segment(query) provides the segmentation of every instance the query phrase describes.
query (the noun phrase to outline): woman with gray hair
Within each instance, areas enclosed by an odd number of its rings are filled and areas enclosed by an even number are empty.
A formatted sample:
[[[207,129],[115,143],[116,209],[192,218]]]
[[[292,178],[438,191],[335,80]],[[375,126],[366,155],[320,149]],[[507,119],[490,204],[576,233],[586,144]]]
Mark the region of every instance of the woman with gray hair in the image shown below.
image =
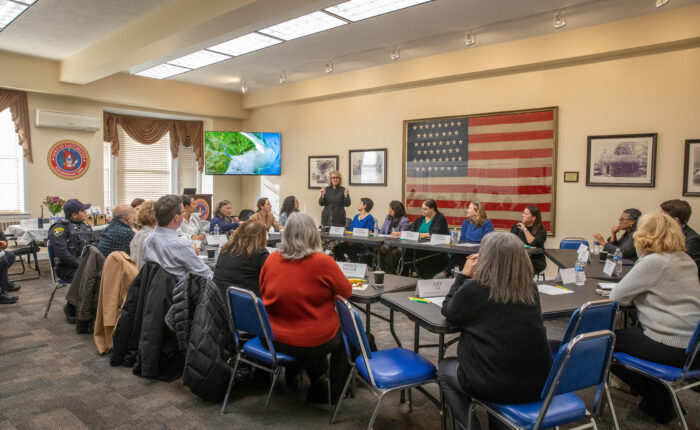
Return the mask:
[[[461,331],[456,357],[447,358],[439,362],[438,377],[444,398],[454,417],[462,426],[467,427],[467,412],[472,396],[487,402],[506,403],[526,403],[538,400],[552,364],[552,359],[541,314],[538,292],[532,280],[534,275],[532,264],[519,238],[507,232],[492,232],[483,238],[479,255],[470,256],[443,303],[442,313],[451,322],[460,327]],[[489,427],[495,429],[498,421],[489,417]]]
[[[335,261],[321,252],[321,238],[314,221],[308,214],[296,212],[290,215],[286,223],[280,249],[268,257],[260,273],[260,293],[268,314],[275,340],[274,344],[277,351],[296,357],[299,364],[307,373],[311,382],[307,398],[308,402],[326,402],[328,393],[320,378],[326,371],[326,356],[330,353],[331,400],[337,401],[350,368],[345,357],[343,340],[338,318],[335,312],[335,295],[349,298],[352,292],[351,285]],[[285,372],[287,384],[296,387],[298,370],[288,366]]]

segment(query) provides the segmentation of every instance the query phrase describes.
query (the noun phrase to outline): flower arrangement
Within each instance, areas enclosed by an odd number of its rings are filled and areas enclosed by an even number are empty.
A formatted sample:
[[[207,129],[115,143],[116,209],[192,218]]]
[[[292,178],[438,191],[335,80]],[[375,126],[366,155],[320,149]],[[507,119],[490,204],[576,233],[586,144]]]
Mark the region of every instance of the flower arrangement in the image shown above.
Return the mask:
[[[58,196],[47,196],[43,203],[48,209],[51,214],[55,215],[62,211],[64,205],[66,200]]]

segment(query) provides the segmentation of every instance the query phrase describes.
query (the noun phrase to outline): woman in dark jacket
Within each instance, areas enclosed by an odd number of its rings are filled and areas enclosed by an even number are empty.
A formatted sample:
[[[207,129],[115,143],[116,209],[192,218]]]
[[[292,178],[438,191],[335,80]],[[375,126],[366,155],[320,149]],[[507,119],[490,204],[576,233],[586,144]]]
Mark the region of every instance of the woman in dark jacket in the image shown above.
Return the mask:
[[[523,210],[521,222],[516,224],[511,228],[510,233],[517,235],[524,244],[534,248],[540,248],[542,252],[536,253],[531,253],[530,258],[535,274],[539,274],[546,269],[546,261],[544,251],[544,246],[547,236],[547,232],[542,222],[541,213],[538,207],[533,205],[529,205]]]
[[[446,218],[439,211],[435,200],[428,199],[423,202],[421,209],[422,215],[418,218],[408,227],[407,231],[419,232],[421,237],[429,237],[433,234],[441,234],[448,235],[450,234]],[[415,264],[421,278],[431,278],[445,266],[446,262],[446,255],[443,253],[436,254],[430,251],[415,251],[415,259],[418,260]]]
[[[217,206],[214,212],[214,216],[210,223],[210,232],[214,233],[214,226],[219,225],[219,234],[225,234],[236,229],[239,226],[238,217],[232,217],[232,206],[231,202],[227,200],[223,200],[217,204]]]
[[[623,258],[637,261],[637,255],[634,243],[633,235],[637,229],[637,222],[641,215],[641,210],[630,208],[624,210],[620,216],[618,224],[614,225],[611,230],[611,235],[606,241],[599,232],[593,235],[596,240],[602,246],[604,251],[613,254],[618,246],[621,250]],[[621,230],[625,233],[618,239],[617,235]]]
[[[342,187],[342,175],[338,170],[331,172],[329,180],[329,185],[321,190],[321,194],[319,200],[319,205],[323,207],[321,224],[325,226],[338,226],[345,227],[346,223],[346,218],[345,207],[350,206],[351,202],[349,194],[349,189]]]
[[[450,408],[455,419],[466,429],[468,410],[472,396],[482,401],[513,404],[538,401],[552,364],[552,359],[541,314],[538,292],[533,282],[533,269],[522,243],[512,235],[503,231],[486,234],[481,244],[480,254],[470,256],[443,303],[442,312],[447,319],[460,328],[460,338],[457,350],[457,356],[440,360],[438,368],[438,379],[446,403]]]
[[[218,258],[214,272],[214,282],[224,291],[230,286],[235,286],[247,289],[260,296],[259,277],[261,269],[269,255],[266,246],[266,230],[263,224],[249,221],[243,223],[236,229],[228,243],[224,245]]]

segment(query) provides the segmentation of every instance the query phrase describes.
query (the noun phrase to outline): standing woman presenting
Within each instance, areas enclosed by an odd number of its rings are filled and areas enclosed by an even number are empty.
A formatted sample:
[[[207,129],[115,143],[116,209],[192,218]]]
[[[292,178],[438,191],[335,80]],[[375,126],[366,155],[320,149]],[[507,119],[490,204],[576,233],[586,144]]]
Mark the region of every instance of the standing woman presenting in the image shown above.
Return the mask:
[[[340,226],[345,227],[346,219],[345,207],[350,206],[351,202],[348,189],[342,186],[342,174],[337,170],[330,173],[329,185],[321,190],[321,194],[319,200],[319,205],[323,207],[321,225]]]

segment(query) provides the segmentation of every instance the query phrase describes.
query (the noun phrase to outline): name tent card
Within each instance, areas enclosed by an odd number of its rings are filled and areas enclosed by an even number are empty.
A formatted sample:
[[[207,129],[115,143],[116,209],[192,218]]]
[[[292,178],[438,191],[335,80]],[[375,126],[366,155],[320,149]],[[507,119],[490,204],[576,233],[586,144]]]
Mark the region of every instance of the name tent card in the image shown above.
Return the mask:
[[[428,297],[437,297],[446,296],[454,282],[454,279],[450,278],[444,279],[434,279],[418,280],[417,283],[416,295],[421,298]]]
[[[206,237],[207,244],[212,245],[222,245],[226,244],[228,240],[226,235],[224,234],[215,235],[213,234],[207,234]]]
[[[429,244],[432,245],[447,245],[451,244],[451,235],[433,234],[431,236]]]
[[[584,244],[581,244],[577,250],[578,258],[585,262],[588,262],[590,252],[588,247]]]
[[[357,227],[353,229],[353,236],[360,237],[369,237],[369,229],[363,228],[357,228]]]
[[[340,268],[344,275],[348,278],[359,278],[364,279],[367,268],[367,264],[344,262],[337,262]]]
[[[334,235],[343,236],[344,234],[344,227],[330,227],[329,233],[330,235]]]
[[[615,269],[615,264],[611,259],[607,259],[605,263],[605,265],[603,269],[603,273],[609,277],[612,277]]]
[[[571,284],[575,283],[575,268],[569,268],[567,269],[560,269],[559,272],[561,278],[561,282],[564,284]]]
[[[418,241],[419,239],[419,232],[403,231],[401,233],[400,239],[403,240]]]

